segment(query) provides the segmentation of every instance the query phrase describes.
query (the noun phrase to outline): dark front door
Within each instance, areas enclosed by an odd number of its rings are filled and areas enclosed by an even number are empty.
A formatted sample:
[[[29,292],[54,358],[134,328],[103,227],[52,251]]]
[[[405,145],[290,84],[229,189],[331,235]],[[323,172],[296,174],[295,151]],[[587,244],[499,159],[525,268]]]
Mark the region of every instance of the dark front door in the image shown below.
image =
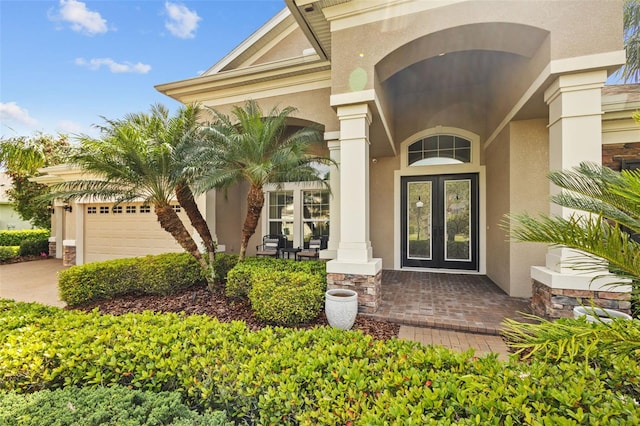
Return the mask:
[[[403,267],[414,267],[471,270],[478,270],[478,174],[458,174],[456,175],[421,176],[401,177],[401,259]]]

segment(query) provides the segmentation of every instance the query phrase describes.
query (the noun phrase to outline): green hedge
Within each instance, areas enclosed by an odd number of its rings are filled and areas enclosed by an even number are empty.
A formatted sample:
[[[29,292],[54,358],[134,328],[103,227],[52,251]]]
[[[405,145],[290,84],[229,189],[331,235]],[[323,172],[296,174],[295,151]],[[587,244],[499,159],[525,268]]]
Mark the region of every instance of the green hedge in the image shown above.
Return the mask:
[[[19,256],[20,248],[20,246],[0,246],[0,261],[3,261]]]
[[[263,274],[254,274],[254,281],[248,296],[253,310],[256,316],[265,322],[278,325],[293,326],[302,324],[316,318],[322,310],[326,288],[326,281],[319,276],[304,272],[297,272],[270,270]]]
[[[7,426],[30,426],[53,425],[61,426],[84,425],[143,426],[158,426],[162,425],[183,426],[199,425],[206,426],[229,426],[233,424],[226,420],[226,415],[222,412],[200,414],[190,409],[183,403],[180,393],[158,392],[145,392],[118,386],[112,387],[82,388],[71,387],[53,391],[45,390],[25,395],[12,392],[0,392],[0,424]]]
[[[545,424],[639,424],[640,418],[640,366],[637,356],[613,361],[604,353],[587,361],[583,359],[521,362],[515,359],[503,364],[494,356],[476,358],[469,352],[461,354],[439,347],[425,347],[413,342],[395,340],[377,341],[358,332],[322,327],[307,331],[268,327],[252,333],[240,322],[223,324],[209,317],[146,313],[114,316],[68,311],[0,300],[0,388],[22,393],[73,386],[90,387],[118,385],[152,391],[175,391],[182,394],[186,405],[203,409],[226,411],[232,420],[240,424],[310,424],[417,425],[442,424],[482,425]]]
[[[254,257],[249,257],[235,266],[227,275],[227,281],[225,289],[227,297],[247,298],[250,290],[255,279],[253,275],[261,275],[273,271],[302,272],[318,276],[321,279],[326,282],[326,263],[321,261],[297,261],[286,259],[279,259],[267,257],[262,258]]]
[[[215,258],[214,267],[216,279],[221,283],[226,283],[227,279],[227,275],[230,270],[235,267],[238,262],[238,254],[216,253]]]
[[[196,260],[187,253],[169,253],[160,255],[96,262],[69,268],[59,272],[59,286],[60,296],[68,305],[73,306],[91,301],[111,298],[118,295],[133,293],[164,295],[189,287],[204,280],[203,272]]]
[[[34,230],[4,230],[0,231],[0,246],[19,246],[22,241],[29,240],[37,240],[48,239],[50,236],[50,231],[45,229],[38,229]]]
[[[48,256],[49,248],[49,244],[48,239],[40,239],[36,240],[27,240],[23,241],[20,245],[19,254],[21,256],[37,256],[43,253]]]

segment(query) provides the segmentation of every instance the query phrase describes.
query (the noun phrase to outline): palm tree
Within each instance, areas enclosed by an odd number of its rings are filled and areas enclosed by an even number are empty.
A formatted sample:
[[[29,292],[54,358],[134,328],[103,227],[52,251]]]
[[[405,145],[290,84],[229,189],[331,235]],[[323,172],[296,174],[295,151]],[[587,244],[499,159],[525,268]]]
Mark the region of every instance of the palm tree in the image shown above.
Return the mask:
[[[128,115],[120,120],[106,120],[106,125],[99,127],[103,137],[96,139],[85,136],[80,138],[81,145],[77,154],[72,157],[71,162],[81,167],[87,174],[88,178],[56,185],[51,197],[64,199],[83,198],[99,201],[113,201],[116,205],[127,201],[140,200],[154,206],[154,211],[162,228],[171,234],[180,245],[197,260],[203,269],[209,269],[209,263],[202,255],[197,245],[172,207],[171,200],[178,195],[182,207],[187,211],[189,218],[201,219],[204,225],[193,225],[202,237],[211,256],[214,252],[214,245],[205,222],[197,208],[185,177],[180,168],[184,164],[179,156],[183,144],[192,143],[198,134],[197,115],[200,109],[195,106],[182,107],[172,119],[166,108],[158,105],[152,107],[150,114],[141,113]]]
[[[309,150],[312,144],[321,142],[320,132],[313,128],[302,128],[292,133],[288,132],[287,119],[296,110],[290,106],[281,110],[274,108],[265,115],[257,102],[250,100],[241,107],[237,106],[232,109],[232,117],[211,109],[214,119],[207,130],[208,136],[203,144],[193,147],[190,158],[194,189],[201,192],[214,188],[226,189],[242,180],[249,185],[247,196],[247,212],[242,229],[239,259],[244,259],[249,240],[255,232],[265,200],[263,189],[264,185],[271,183],[311,181],[327,183],[320,178],[314,165],[318,163],[327,164],[332,163],[328,158],[311,155]]]
[[[547,243],[579,250],[586,255],[568,263],[576,269],[606,273],[611,272],[629,281],[636,295],[640,289],[640,184],[640,170],[616,172],[606,167],[587,163],[583,163],[572,170],[552,172],[549,179],[564,191],[551,198],[556,204],[585,212],[586,216],[575,214],[567,218],[544,215],[536,219],[527,213],[510,216],[511,227],[510,236],[517,241]],[[564,320],[552,322],[533,317],[541,322],[537,324],[525,324],[510,320],[505,320],[503,333],[509,345],[520,352],[528,351],[529,355],[539,352],[559,358],[567,353],[570,358],[578,356],[588,357],[599,351],[611,351],[616,355],[623,356],[640,352],[640,319],[624,324],[590,324]]]
[[[626,64],[622,69],[622,77],[625,81],[630,82],[634,81],[636,82],[640,80],[640,0],[626,0],[624,4],[623,14],[624,24],[624,45],[627,59]]]

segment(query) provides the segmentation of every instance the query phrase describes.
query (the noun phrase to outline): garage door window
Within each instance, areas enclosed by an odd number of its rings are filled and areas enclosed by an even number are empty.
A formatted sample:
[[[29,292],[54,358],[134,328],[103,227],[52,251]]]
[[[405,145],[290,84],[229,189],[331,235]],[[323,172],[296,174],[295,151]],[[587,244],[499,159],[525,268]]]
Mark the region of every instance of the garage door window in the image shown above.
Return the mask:
[[[97,208],[95,207],[88,207],[87,209],[87,213],[90,214],[96,214],[97,212]]]
[[[135,214],[136,212],[136,206],[126,206],[126,213],[131,214]]]
[[[101,206],[100,209],[100,214],[108,214],[109,212],[109,207],[107,206]]]

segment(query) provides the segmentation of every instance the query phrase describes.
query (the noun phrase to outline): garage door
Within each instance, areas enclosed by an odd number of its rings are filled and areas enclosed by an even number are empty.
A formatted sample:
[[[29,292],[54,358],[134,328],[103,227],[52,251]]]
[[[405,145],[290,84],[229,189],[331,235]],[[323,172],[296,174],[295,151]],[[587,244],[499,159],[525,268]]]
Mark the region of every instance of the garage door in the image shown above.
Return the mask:
[[[114,208],[112,204],[87,204],[84,213],[84,219],[85,252],[84,263],[114,259],[172,252],[184,251],[175,241],[172,236],[161,228],[152,206],[145,206],[140,203],[124,204]],[[188,219],[181,207],[177,204],[174,208],[184,223],[189,224]],[[190,225],[186,225],[188,230],[192,231]]]

